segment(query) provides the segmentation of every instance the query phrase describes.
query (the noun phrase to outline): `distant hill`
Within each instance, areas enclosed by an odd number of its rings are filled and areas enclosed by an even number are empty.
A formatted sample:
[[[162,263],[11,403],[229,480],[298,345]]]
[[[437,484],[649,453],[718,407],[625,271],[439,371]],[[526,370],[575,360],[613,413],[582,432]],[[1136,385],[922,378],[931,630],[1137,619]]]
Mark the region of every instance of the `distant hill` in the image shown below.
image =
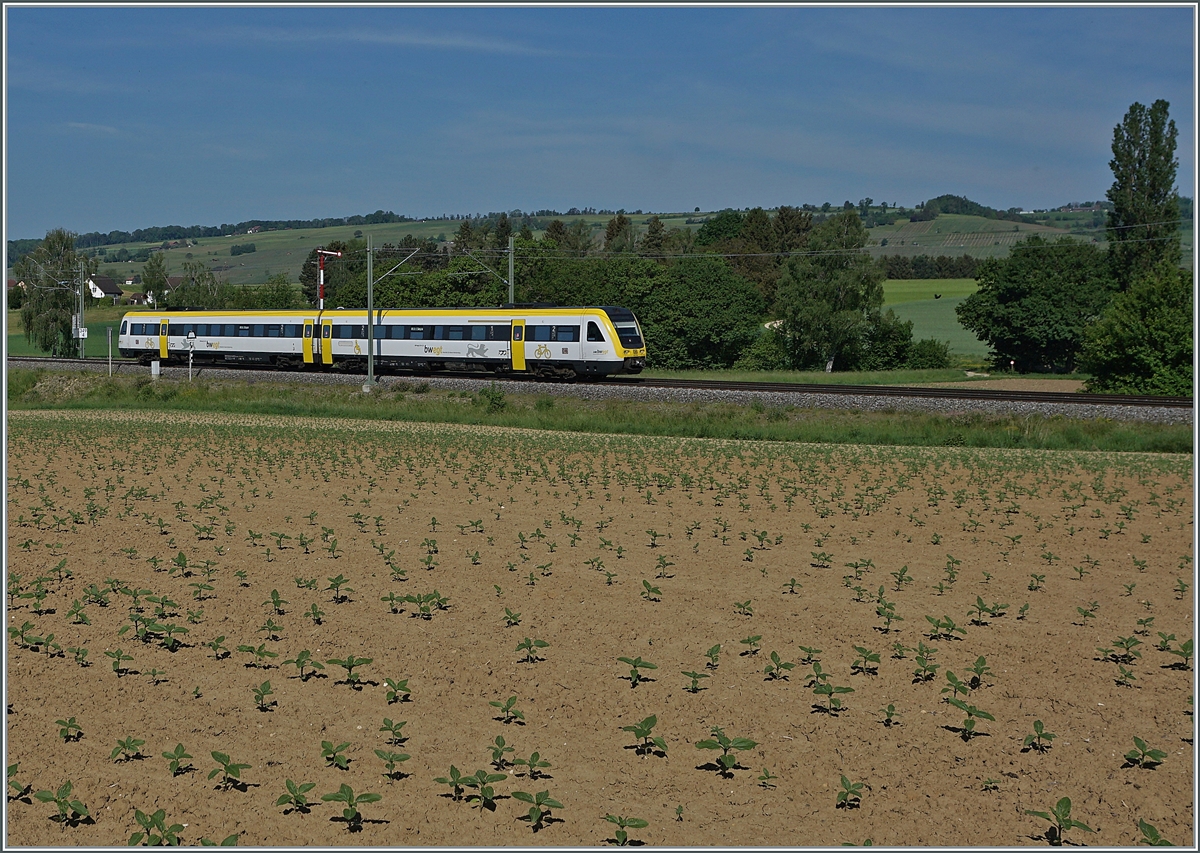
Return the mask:
[[[910,217],[910,221],[929,221],[941,214],[951,214],[977,216],[992,219],[1004,220],[1028,224],[1035,224],[1035,220],[1020,214],[1020,208],[1012,208],[1002,211],[971,201],[964,196],[942,195],[924,202],[919,211]]]

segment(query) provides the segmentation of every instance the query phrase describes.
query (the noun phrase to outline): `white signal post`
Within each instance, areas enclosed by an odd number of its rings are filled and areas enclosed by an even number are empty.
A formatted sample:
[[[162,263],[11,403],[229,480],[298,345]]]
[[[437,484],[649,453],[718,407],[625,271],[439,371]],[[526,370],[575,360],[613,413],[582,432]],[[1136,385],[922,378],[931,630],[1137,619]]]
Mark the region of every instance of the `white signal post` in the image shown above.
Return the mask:
[[[319,264],[319,272],[318,307],[320,311],[324,311],[324,284],[325,256],[329,256],[342,257],[342,253],[328,250],[317,249]]]

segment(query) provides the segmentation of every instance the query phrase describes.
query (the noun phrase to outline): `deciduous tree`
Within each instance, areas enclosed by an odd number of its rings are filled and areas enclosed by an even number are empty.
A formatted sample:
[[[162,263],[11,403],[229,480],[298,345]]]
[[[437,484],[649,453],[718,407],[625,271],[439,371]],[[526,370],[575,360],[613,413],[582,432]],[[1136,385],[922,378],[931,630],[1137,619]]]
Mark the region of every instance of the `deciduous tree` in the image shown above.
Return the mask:
[[[1174,121],[1168,118],[1169,102],[1159,99],[1148,109],[1139,102],[1132,104],[1121,123],[1114,128],[1111,167],[1115,181],[1105,195],[1114,207],[1108,214],[1107,233],[1111,269],[1121,289],[1126,289],[1132,281],[1153,268],[1163,259],[1178,268],[1181,258],[1181,245],[1179,229],[1179,206],[1175,183],[1178,161],[1175,157],[1177,131]]]
[[[77,344],[72,335],[72,315],[78,311],[78,289],[82,286],[80,280],[80,261],[86,275],[95,274],[97,260],[86,258],[75,251],[74,234],[63,229],[50,230],[34,251],[20,259],[12,270],[14,278],[26,282],[26,298],[20,312],[27,340],[39,349],[53,356],[66,357],[76,353]]]

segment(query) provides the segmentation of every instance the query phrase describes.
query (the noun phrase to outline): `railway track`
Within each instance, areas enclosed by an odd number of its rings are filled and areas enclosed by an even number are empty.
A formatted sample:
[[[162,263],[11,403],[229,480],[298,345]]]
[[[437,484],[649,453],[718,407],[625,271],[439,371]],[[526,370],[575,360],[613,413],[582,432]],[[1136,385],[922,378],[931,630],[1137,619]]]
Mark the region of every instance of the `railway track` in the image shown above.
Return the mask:
[[[646,389],[653,388],[717,391],[755,392],[841,396],[908,398],[1038,403],[1064,405],[1119,406],[1192,409],[1193,398],[1152,396],[996,390],[986,389],[866,385],[735,382],[622,377],[590,382],[586,384]],[[107,371],[109,362],[106,358],[66,359],[39,357],[8,357],[9,367]],[[216,369],[276,374],[284,378],[308,375],[278,369],[222,366],[218,369],[208,365],[194,368],[196,375],[201,376]],[[112,359],[113,373],[148,373],[150,369],[130,360]],[[450,378],[469,378],[488,381],[498,378],[490,374],[439,372],[436,376]],[[537,381],[510,376],[501,377],[506,381]],[[173,367],[163,370],[178,371],[187,368]]]

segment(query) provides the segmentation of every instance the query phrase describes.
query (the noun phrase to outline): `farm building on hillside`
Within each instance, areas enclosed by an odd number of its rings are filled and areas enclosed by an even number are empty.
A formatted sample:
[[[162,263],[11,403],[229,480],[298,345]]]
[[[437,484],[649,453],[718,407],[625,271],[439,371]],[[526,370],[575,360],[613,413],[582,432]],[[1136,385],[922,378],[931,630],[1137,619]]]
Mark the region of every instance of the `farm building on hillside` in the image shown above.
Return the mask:
[[[94,275],[87,280],[89,291],[94,298],[111,298],[114,305],[118,304],[120,297],[125,293],[110,276]]]

